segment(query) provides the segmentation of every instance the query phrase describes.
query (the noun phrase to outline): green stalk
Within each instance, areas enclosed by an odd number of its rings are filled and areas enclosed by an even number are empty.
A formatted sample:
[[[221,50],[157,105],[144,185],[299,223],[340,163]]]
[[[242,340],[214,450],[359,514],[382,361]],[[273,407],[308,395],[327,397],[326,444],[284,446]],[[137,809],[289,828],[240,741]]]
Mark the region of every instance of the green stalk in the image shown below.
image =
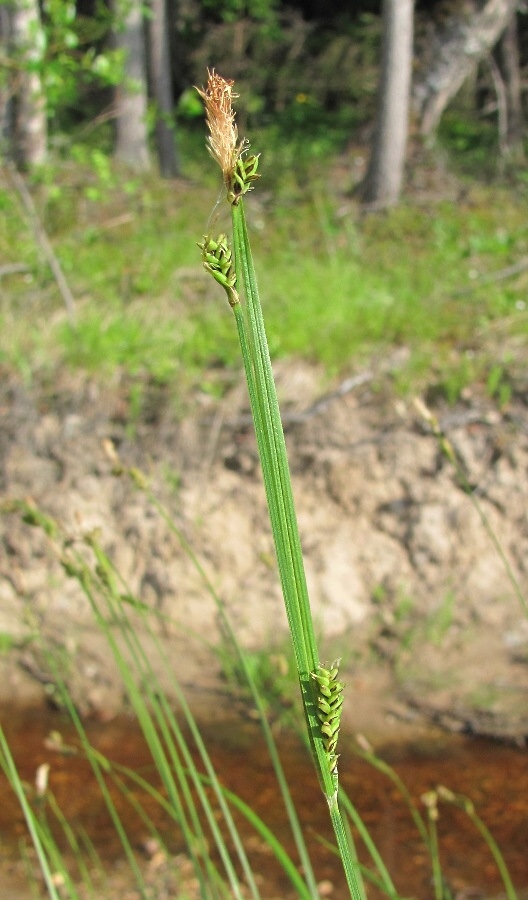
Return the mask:
[[[438,818],[438,795],[436,791],[432,790],[422,795],[422,801],[426,807],[429,836],[428,841],[432,865],[432,877],[435,895],[435,900],[444,900],[444,885],[440,861],[437,824]]]
[[[19,775],[3,731],[0,724],[0,767],[4,773],[8,782],[16,795],[24,815],[27,826],[30,833],[49,896],[53,900],[60,900],[60,896],[55,886],[54,875],[56,870],[52,871],[50,864],[50,849],[47,845],[46,835],[42,833],[41,827],[35,814],[28,801],[24,787]],[[67,875],[62,866],[62,874]]]
[[[337,798],[337,777],[330,770],[313,698],[313,675],[320,667],[307,586],[284,435],[247,229],[242,199],[232,209],[236,274],[244,286],[247,316],[244,322],[239,304],[234,307],[241,344],[256,435],[286,611],[292,638],[303,704],[315,766],[328,806],[350,893],[354,900],[363,900],[365,894],[359,867],[353,856]]]
[[[393,900],[398,900],[398,894],[389,873],[377,848],[369,832],[356,809],[345,792],[340,787],[339,798],[340,804],[356,828],[366,848],[369,852],[379,874],[379,879],[376,879],[376,883],[380,890],[382,890]]]
[[[221,167],[232,214],[234,262],[225,234],[214,240],[206,236],[201,246],[204,266],[224,288],[234,313],[240,342],[284,601],[291,634],[308,734],[318,779],[327,802],[350,893],[354,900],[365,900],[365,892],[360,871],[339,806],[336,745],[341,710],[343,685],[337,681],[338,667],[334,662],[328,670],[320,665],[307,587],[283,429],[244,211],[243,197],[257,179],[258,155],[246,156],[247,142],[239,142],[231,102],[233,97],[232,84],[211,71],[206,89],[199,92],[204,99],[210,133],[209,150]],[[245,301],[242,307],[237,289],[238,284],[242,285]]]
[[[301,862],[301,866],[308,889],[313,898],[318,897],[318,889],[302,831],[281,762],[276,744],[267,716],[264,704],[250,669],[243,649],[237,639],[224,605],[198,558],[182,532],[164,507],[152,494],[148,493],[149,498],[171,531],[175,535],[194,566],[216,607],[224,629],[232,644],[233,650],[238,659],[249,687],[253,701],[257,709],[264,737],[277,779]],[[237,324],[242,321],[241,341],[245,340],[245,332],[243,328],[243,313],[238,303],[234,308]],[[135,482],[141,489],[146,490],[144,481],[136,478]],[[135,474],[129,471],[133,478]]]
[[[449,789],[441,785],[437,787],[437,791],[439,798],[446,802],[453,804],[465,812],[487,845],[492,855],[503,882],[506,894],[508,900],[517,900],[517,893],[513,884],[504,858],[493,836],[485,824],[476,812],[472,801],[468,798],[460,794],[456,794]]]
[[[189,791],[188,778],[189,773],[203,809],[230,883],[232,896],[241,900],[242,893],[238,877],[208,798],[203,789],[184,737],[152,670],[146,653],[134,628],[127,628],[126,617],[120,632],[131,655],[133,671],[122,655],[110,632],[106,635],[128,687],[130,697],[157,767],[169,790],[169,795],[176,808],[183,807],[172,777],[171,764],[177,776],[185,803],[200,831],[201,827],[194,810],[194,802]],[[175,679],[171,679],[194,737],[212,780],[217,787],[217,794],[225,821],[232,838],[253,897],[258,899],[259,895],[245,852],[234,823],[225,804],[208,757],[191,714]],[[113,590],[112,566],[110,562],[94,538],[89,542],[96,555],[99,572],[103,574],[101,585],[111,613],[117,616],[119,612],[119,593]],[[145,611],[139,607],[139,612],[151,636],[155,639],[153,632],[149,629]],[[138,683],[142,683],[142,691],[138,690]],[[126,616],[125,609],[121,608],[121,614]]]

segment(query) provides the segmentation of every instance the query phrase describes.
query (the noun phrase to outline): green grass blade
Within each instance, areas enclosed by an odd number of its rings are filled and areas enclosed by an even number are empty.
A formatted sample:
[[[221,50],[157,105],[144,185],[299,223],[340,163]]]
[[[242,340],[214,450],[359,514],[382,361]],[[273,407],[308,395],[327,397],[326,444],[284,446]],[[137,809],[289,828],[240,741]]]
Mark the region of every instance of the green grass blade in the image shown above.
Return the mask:
[[[186,773],[175,751],[172,741],[168,742],[169,759],[160,734],[164,729],[164,720],[159,705],[160,690],[150,666],[142,667],[142,654],[138,648],[138,640],[133,628],[128,626],[129,605],[121,606],[111,590],[113,581],[104,570],[109,564],[92,537],[91,542],[92,548],[97,550],[99,578],[92,573],[86,563],[76,555],[74,564],[70,559],[68,569],[70,574],[77,577],[90,603],[97,622],[107,640],[156,767],[167,791],[169,799],[175,810],[196,875],[202,888],[203,896],[207,896],[207,874],[212,865],[206,849],[207,843],[187,780]],[[119,633],[130,656],[126,660],[107,620],[120,623]],[[101,609],[97,597],[98,588],[102,593],[103,600],[106,604],[106,611]],[[82,736],[82,728],[75,711],[71,710],[72,717]],[[83,743],[86,753],[91,751],[86,738]],[[174,779],[171,762],[178,779],[179,789]],[[65,689],[64,703],[68,704],[69,700]]]
[[[290,628],[312,748],[321,785],[327,796],[333,796],[335,786],[330,775],[313,705],[311,675],[319,663],[306,583],[302,553],[296,518],[284,437],[253,265],[242,201],[233,210],[235,262],[243,283],[247,306],[247,320],[245,324],[245,345],[240,345],[244,354],[249,354],[249,359],[244,357],[245,369],[251,368],[253,382],[250,388],[250,399],[276,551],[287,616]]]
[[[225,633],[229,638],[244,673],[254,703],[257,709],[262,730],[286,810],[299,855],[302,869],[312,897],[318,897],[318,888],[301,827],[278,752],[277,746],[270,727],[262,700],[247,662],[246,655],[237,639],[224,605],[195,553],[183,534],[165,508],[153,495],[148,492],[149,499],[158,511],[171,531],[176,536],[201,579],[205,588],[215,604]]]
[[[161,735],[170,760],[178,772],[180,783],[185,788],[188,772],[197,792],[209,826],[222,860],[234,897],[242,897],[239,881],[224,840],[218,827],[213,809],[201,786],[193,759],[188,749],[186,741],[163,691],[157,681],[136,631],[132,628],[123,628],[123,636],[132,657],[139,684],[149,686],[143,689],[146,693],[149,705],[154,711],[157,727]],[[148,634],[155,644],[160,658],[164,660],[167,674],[171,682],[171,687],[178,699],[198,750],[215,788],[215,795],[253,897],[258,898],[259,892],[240,837],[222,795],[218,781],[195,721],[177,681],[173,676],[170,664],[150,624],[149,618],[144,609],[137,607]],[[97,556],[98,570],[111,565],[100,548],[92,541]],[[145,722],[148,718],[148,713],[144,708],[143,697],[136,692],[136,703],[142,708],[138,711]],[[107,598],[112,608],[119,598],[108,594]],[[129,609],[121,606],[120,614],[126,618]],[[107,586],[113,582],[107,577],[104,581]],[[165,768],[166,763],[164,758],[159,760]],[[174,741],[177,745],[183,764],[180,760]],[[192,801],[187,791],[188,806]],[[158,765],[159,748],[157,749],[156,761]],[[128,673],[123,671],[124,678],[129,678]],[[134,684],[130,684],[130,690],[134,690]],[[120,664],[126,669],[124,661]]]
[[[398,894],[389,873],[377,848],[368,830],[350,799],[344,790],[340,786],[339,795],[339,800],[340,804],[357,830],[375,865],[380,877],[380,888],[390,897],[396,900]]]
[[[438,786],[437,791],[438,797],[444,801],[456,806],[465,812],[487,845],[492,855],[503,882],[508,900],[517,900],[517,893],[512,881],[504,858],[493,836],[485,824],[476,812],[472,801],[463,795],[454,793],[444,786]]]
[[[319,663],[316,641],[310,609],[300,540],[294,505],[285,441],[253,263],[243,205],[241,201],[232,209],[235,261],[243,285],[247,307],[247,321],[248,349],[259,405],[257,419],[266,439],[260,441],[261,461],[275,536],[287,611],[291,625],[295,651],[301,668],[309,676]]]
[[[431,851],[429,840],[429,835],[427,827],[408,789],[396,771],[386,762],[378,757],[373,751],[356,746],[354,751],[358,756],[366,761],[392,781],[408,808],[414,823],[425,845],[429,852]]]
[[[105,769],[101,764],[101,756],[93,752],[80,717],[57,670],[55,670],[54,675],[64,705],[75,727],[85,755],[90,763],[100,791],[130,867],[142,896],[146,896],[146,886],[132,846],[125,827],[119,815],[105,779]]]
[[[351,835],[346,831],[345,822],[340,810],[336,794],[328,800],[330,815],[337,842],[338,848],[350,893],[353,900],[366,900],[366,894],[356,853],[351,840]]]
[[[95,888],[89,868],[85,860],[83,851],[76,834],[58,804],[53,792],[47,790],[45,794],[45,800],[58,823],[59,823],[74,857],[79,870],[81,881],[84,888],[88,890],[90,896],[95,897]]]
[[[239,811],[262,838],[273,853],[296,890],[301,900],[311,900],[315,896],[303,880],[296,867],[280,842],[269,828],[247,803],[227,788],[222,787],[222,792],[231,805]]]
[[[48,850],[37,818],[28,801],[25,790],[19,775],[3,730],[0,724],[0,764],[8,781],[16,795],[24,816],[33,843],[48,892],[51,900],[60,900],[60,895],[55,886],[52,872],[49,865]]]
[[[337,796],[337,773],[331,766],[315,708],[312,675],[319,671],[319,659],[309,600],[283,430],[244,212],[242,199],[232,205],[232,213],[236,274],[244,289],[246,316],[244,320],[237,308],[235,312],[248,383],[249,394],[284,598],[296,660],[310,744],[321,787],[326,797],[350,893],[354,900],[365,900],[365,893],[360,871],[339,807]]]

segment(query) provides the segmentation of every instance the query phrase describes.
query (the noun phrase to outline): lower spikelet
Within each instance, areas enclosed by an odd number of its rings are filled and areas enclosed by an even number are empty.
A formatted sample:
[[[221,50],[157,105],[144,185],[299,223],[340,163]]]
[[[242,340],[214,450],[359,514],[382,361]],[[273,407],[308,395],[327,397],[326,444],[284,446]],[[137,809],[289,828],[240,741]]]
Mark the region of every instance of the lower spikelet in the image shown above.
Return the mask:
[[[337,680],[339,669],[339,661],[335,660],[328,669],[319,665],[316,671],[311,674],[315,684],[314,697],[317,716],[322,739],[327,758],[330,774],[337,778],[337,767],[338,757],[336,750],[339,731],[343,700],[343,683]]]

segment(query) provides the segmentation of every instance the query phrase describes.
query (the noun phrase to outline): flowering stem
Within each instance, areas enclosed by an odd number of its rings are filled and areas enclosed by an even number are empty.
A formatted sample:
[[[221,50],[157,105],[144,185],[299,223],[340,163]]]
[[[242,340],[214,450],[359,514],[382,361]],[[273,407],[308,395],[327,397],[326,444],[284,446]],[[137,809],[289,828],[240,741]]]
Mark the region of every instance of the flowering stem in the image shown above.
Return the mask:
[[[321,681],[329,671],[320,666],[307,587],[283,430],[244,212],[243,201],[232,204],[235,268],[243,286],[246,304],[244,309],[239,303],[234,309],[241,346],[264,481],[286,611],[291,633],[308,733],[315,765],[322,791],[326,797],[351,896],[356,900],[363,900],[365,895],[358,864],[351,850],[338,802],[337,756],[335,752],[342,698],[338,704],[333,735],[328,738],[318,713],[317,700],[323,700]],[[330,682],[336,685],[337,667],[333,664]]]
[[[342,683],[338,681],[338,663],[327,669],[320,665],[308,593],[284,435],[242,199],[257,179],[258,155],[247,156],[249,146],[245,141],[239,142],[231,104],[233,82],[227,82],[212,72],[206,89],[199,91],[205,102],[210,133],[209,150],[221,167],[232,214],[234,262],[224,234],[216,240],[205,238],[201,245],[204,266],[225,289],[235,317],[242,353],[285,606],[291,634],[308,734],[319,782],[327,801],[351,896],[356,900],[364,900],[365,894],[358,863],[350,843],[338,803],[337,742],[342,704]],[[238,292],[242,285],[243,304]]]

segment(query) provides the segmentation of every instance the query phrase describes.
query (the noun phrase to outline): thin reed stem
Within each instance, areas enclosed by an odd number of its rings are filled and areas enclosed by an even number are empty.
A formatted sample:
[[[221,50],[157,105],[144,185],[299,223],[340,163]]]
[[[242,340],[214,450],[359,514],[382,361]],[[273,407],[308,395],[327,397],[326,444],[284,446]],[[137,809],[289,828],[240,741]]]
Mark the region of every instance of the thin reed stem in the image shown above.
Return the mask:
[[[338,804],[337,743],[343,697],[343,686],[338,679],[338,661],[325,668],[320,663],[309,599],[285,441],[244,210],[243,198],[258,177],[258,156],[246,156],[250,145],[245,141],[239,142],[231,102],[235,95],[232,90],[233,82],[223,79],[213,71],[209,73],[208,86],[199,92],[204,99],[210,133],[209,150],[221,167],[232,216],[234,262],[226,236],[221,234],[216,240],[206,236],[201,245],[204,267],[224,288],[234,313],[242,354],[285,607],[291,635],[308,735],[319,783],[326,798],[351,897],[362,900],[366,897],[358,862]],[[242,287],[244,304],[239,298],[238,284]]]
[[[54,875],[50,866],[49,852],[46,848],[47,841],[33,810],[27,798],[25,790],[19,775],[3,730],[0,724],[0,766],[17,797],[25,819],[37,856],[43,877],[51,900],[60,900],[60,895],[55,886]],[[72,898],[78,895],[75,893],[71,893]]]
[[[476,812],[472,801],[464,795],[456,794],[453,791],[441,785],[437,787],[437,792],[439,799],[458,807],[465,812],[487,845],[492,855],[503,882],[506,894],[508,900],[517,900],[517,893],[512,881],[504,858],[493,836],[485,824]]]

